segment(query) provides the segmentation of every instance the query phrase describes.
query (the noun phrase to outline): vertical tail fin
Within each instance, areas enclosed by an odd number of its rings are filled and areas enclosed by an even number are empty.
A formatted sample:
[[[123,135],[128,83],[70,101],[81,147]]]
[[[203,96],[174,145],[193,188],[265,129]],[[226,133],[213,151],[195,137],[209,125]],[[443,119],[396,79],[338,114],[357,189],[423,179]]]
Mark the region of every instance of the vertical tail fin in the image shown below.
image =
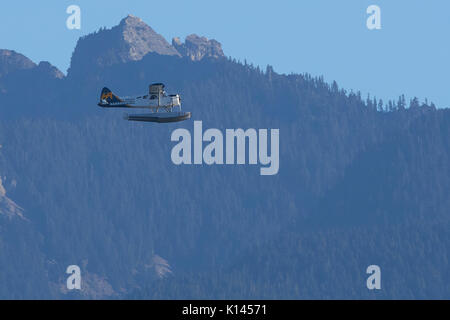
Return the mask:
[[[105,87],[102,90],[100,98],[100,102],[101,104],[104,100],[105,101],[108,103],[117,103],[122,101],[119,97],[112,93],[112,91]]]

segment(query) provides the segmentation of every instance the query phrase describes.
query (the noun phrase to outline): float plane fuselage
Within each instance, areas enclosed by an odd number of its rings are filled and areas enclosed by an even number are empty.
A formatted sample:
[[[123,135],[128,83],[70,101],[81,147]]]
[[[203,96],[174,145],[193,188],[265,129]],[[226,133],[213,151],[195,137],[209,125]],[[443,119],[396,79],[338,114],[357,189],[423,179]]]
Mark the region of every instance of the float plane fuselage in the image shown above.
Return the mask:
[[[98,106],[105,108],[139,108],[152,110],[152,113],[146,114],[131,115],[125,114],[125,120],[136,121],[159,122],[174,122],[189,119],[191,115],[190,112],[181,112],[181,98],[179,94],[166,95],[164,88],[164,84],[160,83],[157,83],[150,85],[148,94],[140,96],[130,97],[121,97],[116,95],[106,87],[102,90]],[[179,112],[173,112],[174,107],[179,107]]]
[[[130,97],[120,97],[114,94],[112,91],[105,87],[102,91],[100,101],[98,104],[100,107],[111,108],[145,108],[152,109],[180,107],[181,105],[181,100],[180,95],[176,94],[172,95],[166,95],[164,91],[164,84],[154,84],[150,86],[149,94],[140,96]]]

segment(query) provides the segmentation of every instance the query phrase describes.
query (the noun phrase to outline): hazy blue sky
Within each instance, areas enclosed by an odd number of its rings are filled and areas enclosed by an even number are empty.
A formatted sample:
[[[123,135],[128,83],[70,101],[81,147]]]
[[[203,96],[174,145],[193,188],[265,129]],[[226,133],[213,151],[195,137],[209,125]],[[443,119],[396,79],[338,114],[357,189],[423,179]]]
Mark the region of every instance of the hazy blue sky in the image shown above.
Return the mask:
[[[285,73],[300,73],[307,72],[313,75],[323,75],[327,81],[335,80],[344,88],[369,92],[383,99],[394,98],[403,93],[409,96],[427,97],[441,107],[450,106],[450,96],[447,83],[450,73],[450,43],[449,39],[450,23],[450,0],[295,0],[261,1],[174,0],[156,1],[130,0],[126,1],[86,0],[50,0],[32,1],[17,0],[0,3],[0,48],[12,49],[24,54],[36,62],[47,60],[65,72],[69,66],[70,58],[79,36],[92,32],[103,26],[112,27],[129,13],[140,17],[170,42],[173,36],[184,37],[192,32],[220,41],[226,55],[262,66],[273,65],[276,72]],[[372,4],[380,5],[382,15],[382,30],[369,31],[366,26],[366,8]],[[71,3],[81,6],[82,21],[81,30],[68,30],[65,23],[67,18],[66,9]]]

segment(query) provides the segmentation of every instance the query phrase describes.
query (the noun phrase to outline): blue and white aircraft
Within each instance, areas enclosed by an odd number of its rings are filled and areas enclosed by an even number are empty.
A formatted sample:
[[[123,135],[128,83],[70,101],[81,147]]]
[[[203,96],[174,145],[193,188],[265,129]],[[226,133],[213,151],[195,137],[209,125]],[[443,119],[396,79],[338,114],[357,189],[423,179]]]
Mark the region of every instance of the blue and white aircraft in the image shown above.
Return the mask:
[[[181,107],[181,98],[179,94],[166,95],[164,90],[165,86],[161,83],[156,83],[149,86],[149,93],[145,95],[133,97],[119,97],[106,87],[102,90],[98,106],[105,108],[135,108],[150,109],[153,113],[141,114],[125,114],[124,119],[131,121],[140,121],[164,123],[181,121],[189,119],[191,116],[191,112],[182,112]],[[179,111],[173,111],[174,108],[178,108]]]

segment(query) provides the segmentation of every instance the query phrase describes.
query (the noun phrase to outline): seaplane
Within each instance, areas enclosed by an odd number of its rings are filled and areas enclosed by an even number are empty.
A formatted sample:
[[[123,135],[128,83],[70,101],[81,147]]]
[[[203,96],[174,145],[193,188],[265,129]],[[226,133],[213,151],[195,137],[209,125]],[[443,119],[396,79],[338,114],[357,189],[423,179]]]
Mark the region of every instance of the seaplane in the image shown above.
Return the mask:
[[[166,95],[165,90],[164,91],[165,85],[161,83],[155,83],[150,85],[148,94],[134,97],[119,97],[106,87],[102,89],[100,100],[98,106],[105,108],[136,108],[149,109],[153,112],[144,114],[125,114],[123,119],[130,121],[138,121],[164,123],[182,121],[191,118],[191,112],[183,112],[181,109],[181,98],[179,94]]]

